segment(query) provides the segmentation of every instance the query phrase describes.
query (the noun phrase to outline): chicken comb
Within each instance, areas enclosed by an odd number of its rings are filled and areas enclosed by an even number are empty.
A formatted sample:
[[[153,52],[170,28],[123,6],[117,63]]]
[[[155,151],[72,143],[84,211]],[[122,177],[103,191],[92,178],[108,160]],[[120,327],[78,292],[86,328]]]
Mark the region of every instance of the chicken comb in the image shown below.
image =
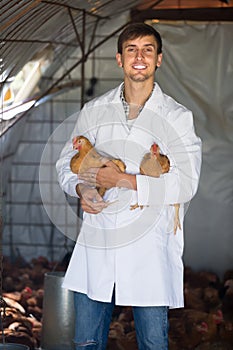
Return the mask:
[[[24,289],[24,291],[28,293],[32,293],[32,289],[30,287],[26,286]]]
[[[79,150],[79,149],[76,144],[78,140],[78,136],[74,136],[76,137],[73,137],[72,141],[73,149],[78,150]]]
[[[73,136],[72,142],[73,146],[74,146],[77,140],[77,136],[75,136],[74,138]]]
[[[157,152],[157,150],[158,146],[155,142],[152,146],[153,152],[155,155]]]

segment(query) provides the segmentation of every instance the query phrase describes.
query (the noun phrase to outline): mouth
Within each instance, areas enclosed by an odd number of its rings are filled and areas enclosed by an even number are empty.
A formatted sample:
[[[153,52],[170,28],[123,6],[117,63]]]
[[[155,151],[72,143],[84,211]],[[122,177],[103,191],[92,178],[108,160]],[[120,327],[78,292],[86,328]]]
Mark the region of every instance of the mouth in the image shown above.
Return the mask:
[[[147,68],[146,65],[142,64],[134,64],[132,67],[137,70],[143,70]]]

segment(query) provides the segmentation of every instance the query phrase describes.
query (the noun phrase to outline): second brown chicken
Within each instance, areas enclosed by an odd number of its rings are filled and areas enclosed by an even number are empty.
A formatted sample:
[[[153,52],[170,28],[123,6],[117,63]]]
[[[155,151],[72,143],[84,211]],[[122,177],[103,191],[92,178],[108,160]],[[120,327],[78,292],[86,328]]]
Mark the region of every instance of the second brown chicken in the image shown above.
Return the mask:
[[[169,158],[165,155],[161,154],[159,146],[155,143],[150,147],[150,152],[145,154],[141,162],[140,167],[140,174],[155,177],[160,177],[161,174],[167,173],[170,169],[170,163]],[[174,234],[176,234],[178,228],[181,229],[181,227],[179,217],[179,212],[180,204],[174,204],[175,209],[174,228]],[[131,206],[131,210],[133,210],[139,207],[140,207],[142,210],[143,206],[139,206],[138,203],[136,204]]]

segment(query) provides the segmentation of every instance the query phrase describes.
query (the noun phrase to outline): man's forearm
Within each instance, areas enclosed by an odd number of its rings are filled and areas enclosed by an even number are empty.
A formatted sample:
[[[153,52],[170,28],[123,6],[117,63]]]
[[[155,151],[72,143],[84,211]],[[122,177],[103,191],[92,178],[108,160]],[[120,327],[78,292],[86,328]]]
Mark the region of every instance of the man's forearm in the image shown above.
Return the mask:
[[[120,173],[119,175],[119,179],[116,185],[118,187],[122,187],[134,190],[138,190],[137,189],[136,175],[129,174],[125,173]]]
[[[112,167],[106,167],[98,169],[91,168],[86,172],[79,175],[79,179],[83,181],[83,183],[78,185],[76,190],[78,194],[84,189],[88,186],[93,187],[103,187],[107,189],[114,187],[122,187],[134,190],[138,190],[137,189],[136,175],[129,174],[118,171]]]

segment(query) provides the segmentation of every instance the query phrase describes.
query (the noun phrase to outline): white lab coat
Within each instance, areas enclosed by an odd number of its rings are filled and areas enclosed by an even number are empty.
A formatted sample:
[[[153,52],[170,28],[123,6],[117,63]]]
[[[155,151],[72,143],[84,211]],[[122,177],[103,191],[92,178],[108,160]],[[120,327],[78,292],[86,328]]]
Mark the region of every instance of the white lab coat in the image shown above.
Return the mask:
[[[84,213],[83,224],[66,273],[63,286],[68,289],[85,293],[91,298],[100,301],[110,302],[114,286],[116,305],[151,306],[167,305],[171,308],[183,307],[183,265],[182,261],[183,245],[183,226],[184,204],[190,201],[197,191],[201,162],[201,142],[194,132],[192,113],[162,92],[159,86],[155,83],[154,91],[131,128],[129,129],[120,96],[120,86],[86,104],[78,116],[76,126],[71,138],[75,135],[86,135],[102,155],[122,159],[127,166],[126,173],[137,174],[137,191],[116,187],[107,191],[104,199],[113,203],[97,215]],[[154,142],[160,145],[161,152],[169,157],[171,164],[170,172],[158,178],[139,175],[139,166],[143,156]],[[75,189],[78,179],[70,170],[70,159],[73,153],[71,139],[63,149],[57,164],[59,183],[63,190],[72,196],[77,196]],[[174,235],[173,231],[174,211],[173,203],[181,203],[180,211],[181,229]],[[137,203],[145,206],[141,209],[130,210],[130,205]]]

